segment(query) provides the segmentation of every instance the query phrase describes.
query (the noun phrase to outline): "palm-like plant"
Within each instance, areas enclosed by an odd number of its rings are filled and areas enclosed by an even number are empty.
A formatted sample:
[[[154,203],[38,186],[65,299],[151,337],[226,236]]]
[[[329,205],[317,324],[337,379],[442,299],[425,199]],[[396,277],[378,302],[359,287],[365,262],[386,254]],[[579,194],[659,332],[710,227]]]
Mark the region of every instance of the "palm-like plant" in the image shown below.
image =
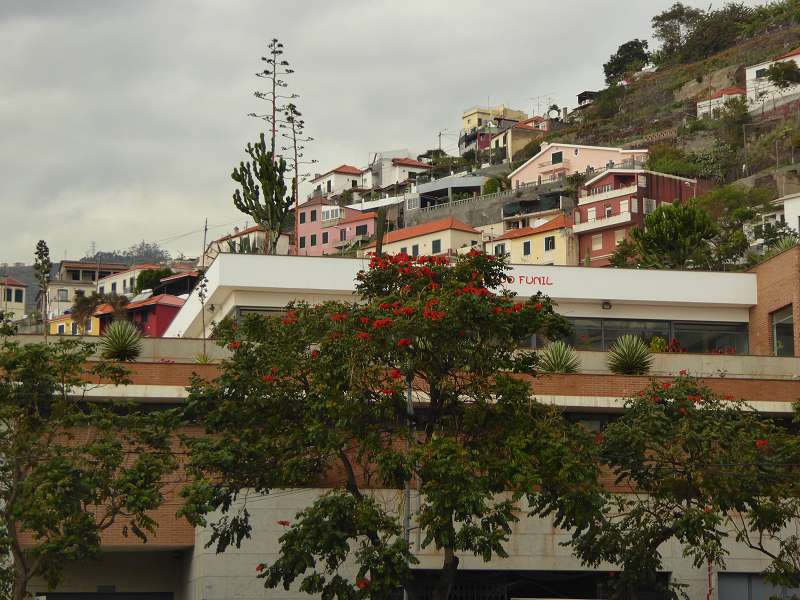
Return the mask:
[[[128,321],[114,321],[107,329],[101,341],[101,354],[105,359],[123,362],[132,362],[141,354],[142,348],[141,335],[135,325]]]
[[[633,375],[643,375],[649,372],[653,358],[649,348],[641,338],[637,336],[628,334],[622,336],[615,341],[608,354],[608,364],[611,371],[616,374]]]
[[[544,373],[574,373],[578,372],[580,365],[580,361],[574,349],[563,341],[558,340],[547,344],[538,354],[538,369]]]

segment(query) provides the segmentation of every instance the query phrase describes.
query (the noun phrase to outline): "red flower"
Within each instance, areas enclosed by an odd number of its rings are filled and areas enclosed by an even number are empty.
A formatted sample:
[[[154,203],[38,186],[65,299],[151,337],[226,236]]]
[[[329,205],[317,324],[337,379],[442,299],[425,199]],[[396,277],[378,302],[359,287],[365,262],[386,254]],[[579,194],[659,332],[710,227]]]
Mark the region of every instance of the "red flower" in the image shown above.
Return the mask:
[[[236,350],[240,348],[242,342],[238,341],[233,341],[228,344],[228,349],[232,350]]]
[[[265,567],[265,565],[263,564],[258,564],[256,567],[256,571],[260,573],[261,572],[262,572]]]
[[[679,372],[679,375],[682,376],[686,376],[688,373],[689,372],[685,369],[681,369]]]
[[[357,332],[356,337],[362,340],[366,340],[370,339],[371,336],[372,335],[366,332]]]
[[[346,320],[348,316],[347,313],[336,313],[330,316],[332,321],[341,321]]]
[[[756,448],[763,448],[768,446],[769,444],[769,440],[767,439],[757,439],[756,438],[755,443]]]
[[[435,282],[431,282],[429,285],[429,287],[433,290],[439,289],[441,286],[440,284]]]
[[[427,301],[426,306],[430,307],[431,306],[437,305],[440,303],[438,299],[436,298],[432,298]]]
[[[357,579],[356,586],[360,589],[364,589],[370,586],[370,580],[367,578],[362,578],[358,580]]]
[[[268,374],[270,375],[265,375],[262,377],[263,381],[268,382],[274,382],[276,379],[274,375]]]
[[[503,308],[501,307],[494,307],[493,312],[495,314],[502,314],[503,310]]]
[[[671,383],[667,382],[661,384],[661,388],[664,390],[666,390],[670,389],[671,385]]]
[[[319,355],[319,351],[317,350],[313,350],[310,355],[312,359],[316,359]]]
[[[389,303],[381,303],[378,307],[382,310],[386,310],[391,308],[393,306]]]
[[[290,526],[290,522],[287,520],[278,520],[277,523],[278,524],[284,527],[288,527]]]
[[[410,346],[412,342],[412,340],[408,338],[400,338],[402,339],[398,340],[397,345],[399,347],[403,347]]]
[[[536,309],[534,310],[541,311],[543,307],[544,306],[540,303],[536,303],[534,307]]]
[[[603,437],[601,432],[596,432],[594,436],[594,441],[595,445],[600,445],[602,441]]]
[[[407,293],[411,292],[412,288],[413,287],[409,285],[405,285],[400,288],[401,293]]]
[[[359,318],[360,322],[364,324],[368,324],[370,321],[369,317],[363,316]]]
[[[707,513],[711,513],[713,509],[711,506],[707,505],[704,508],[704,512]]]
[[[398,369],[395,368],[390,371],[390,377],[394,379],[401,379],[403,376],[402,372]]]
[[[698,403],[702,401],[702,395],[693,394],[692,395],[688,395],[687,398],[688,400],[694,403]]]
[[[378,329],[384,327],[390,327],[394,321],[389,317],[384,318],[375,320],[372,324],[373,329]]]
[[[381,394],[389,396],[393,395],[395,392],[395,390],[391,388],[384,388],[381,390]]]
[[[682,415],[686,415],[686,411],[687,412],[685,407],[679,407],[679,413]]]

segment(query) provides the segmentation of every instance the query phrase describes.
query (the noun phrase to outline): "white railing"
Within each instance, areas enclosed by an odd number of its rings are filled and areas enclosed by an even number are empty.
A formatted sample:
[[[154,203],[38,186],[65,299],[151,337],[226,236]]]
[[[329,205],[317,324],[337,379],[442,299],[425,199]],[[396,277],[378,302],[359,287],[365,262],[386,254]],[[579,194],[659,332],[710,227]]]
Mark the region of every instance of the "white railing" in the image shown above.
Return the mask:
[[[422,213],[426,213],[472,203],[477,202],[484,202],[496,199],[512,197],[519,191],[523,191],[538,188],[540,185],[535,182],[531,183],[522,184],[518,187],[513,189],[500,191],[494,193],[472,196],[453,201],[416,209]]]
[[[601,217],[588,221],[574,224],[572,228],[574,233],[578,233],[598,228],[605,227],[627,223],[631,221],[631,213],[628,211],[607,217]]]
[[[579,198],[578,204],[581,205],[594,202],[606,200],[618,197],[624,195],[634,194],[638,191],[638,186],[634,184],[626,187],[615,189],[600,193],[583,196]]]

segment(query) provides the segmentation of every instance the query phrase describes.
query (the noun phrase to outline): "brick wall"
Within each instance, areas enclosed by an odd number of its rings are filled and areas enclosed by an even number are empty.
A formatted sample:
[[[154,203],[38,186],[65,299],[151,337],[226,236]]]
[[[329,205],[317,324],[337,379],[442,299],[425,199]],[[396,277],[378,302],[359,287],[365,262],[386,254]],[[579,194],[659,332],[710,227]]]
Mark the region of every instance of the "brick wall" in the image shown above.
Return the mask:
[[[782,253],[750,269],[757,274],[757,305],[750,309],[749,334],[749,350],[751,354],[764,355],[773,355],[773,342],[771,313],[788,305],[793,304],[795,356],[800,356],[800,246]]]

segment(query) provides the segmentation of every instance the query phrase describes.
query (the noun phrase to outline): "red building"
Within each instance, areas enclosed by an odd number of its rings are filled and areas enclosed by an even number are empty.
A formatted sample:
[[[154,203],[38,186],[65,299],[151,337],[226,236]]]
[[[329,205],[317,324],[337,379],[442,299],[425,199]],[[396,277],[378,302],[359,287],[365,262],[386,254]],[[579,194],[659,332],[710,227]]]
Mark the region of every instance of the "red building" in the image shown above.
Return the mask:
[[[160,294],[140,301],[132,302],[127,305],[128,318],[137,325],[144,336],[151,337],[162,337],[164,333],[184,303],[183,299],[167,294]]]
[[[635,226],[641,226],[646,215],[653,212],[661,203],[684,202],[711,189],[710,182],[638,169],[610,169],[595,176],[584,184],[575,210],[573,231],[578,237],[579,259],[581,263],[596,267],[608,266],[610,258],[619,243],[626,238],[628,230]]]

